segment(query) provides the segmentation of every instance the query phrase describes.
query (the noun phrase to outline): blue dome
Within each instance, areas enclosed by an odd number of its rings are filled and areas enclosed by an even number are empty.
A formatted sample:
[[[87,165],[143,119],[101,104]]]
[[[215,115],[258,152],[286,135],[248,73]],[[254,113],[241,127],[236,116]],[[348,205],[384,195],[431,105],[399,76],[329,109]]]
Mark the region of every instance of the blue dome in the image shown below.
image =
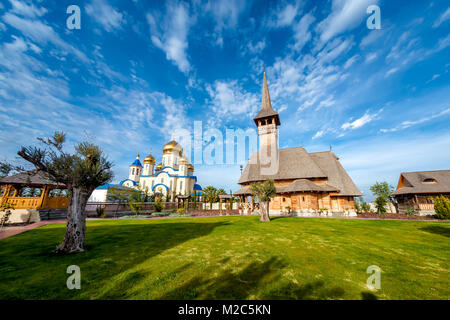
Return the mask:
[[[129,166],[132,167],[130,166],[142,167],[142,165],[139,159],[137,159]]]
[[[198,184],[194,184],[194,190],[202,190],[202,187]]]

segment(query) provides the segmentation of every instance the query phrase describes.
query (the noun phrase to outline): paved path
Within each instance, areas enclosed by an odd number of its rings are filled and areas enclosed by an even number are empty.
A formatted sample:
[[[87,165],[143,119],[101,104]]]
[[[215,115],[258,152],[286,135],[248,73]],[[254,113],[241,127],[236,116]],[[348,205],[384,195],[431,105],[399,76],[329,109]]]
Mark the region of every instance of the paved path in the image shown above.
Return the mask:
[[[22,226],[18,226],[4,227],[0,232],[0,240],[3,239],[7,238],[11,236],[25,232],[45,225],[59,223],[64,223],[67,221],[63,219],[59,220],[46,220],[26,225]]]

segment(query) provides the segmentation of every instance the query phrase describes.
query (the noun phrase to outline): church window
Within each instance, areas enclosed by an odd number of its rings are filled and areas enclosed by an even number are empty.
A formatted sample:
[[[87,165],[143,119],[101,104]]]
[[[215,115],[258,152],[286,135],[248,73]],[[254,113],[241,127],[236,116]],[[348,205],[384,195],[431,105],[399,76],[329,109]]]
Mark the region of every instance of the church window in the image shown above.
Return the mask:
[[[164,183],[164,178],[161,178],[161,183]]]
[[[178,158],[175,158],[175,165],[179,164],[178,163]]]
[[[133,167],[132,171],[132,175],[136,174],[135,173],[135,169]]]
[[[170,181],[170,189],[172,189],[173,185],[173,181]]]
[[[180,192],[182,189],[183,183],[184,182],[180,181]]]
[[[305,201],[305,197],[303,195],[302,200],[303,201]]]
[[[156,181],[152,180],[152,190],[154,186],[154,182]]]

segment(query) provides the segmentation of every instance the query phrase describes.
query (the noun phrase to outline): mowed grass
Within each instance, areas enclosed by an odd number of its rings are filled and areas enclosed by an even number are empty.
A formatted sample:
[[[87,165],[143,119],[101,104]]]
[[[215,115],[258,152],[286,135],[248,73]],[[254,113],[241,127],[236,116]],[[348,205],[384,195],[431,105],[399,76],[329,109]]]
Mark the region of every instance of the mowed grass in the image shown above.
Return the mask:
[[[443,222],[359,220],[300,218],[275,218],[269,223],[260,223],[257,217],[215,217],[141,220],[91,221],[87,223],[86,251],[78,254],[57,255],[52,252],[64,236],[65,224],[58,224],[45,226],[0,241],[0,299],[450,299],[450,224]],[[367,267],[375,264],[381,268],[381,290],[372,291],[366,287]],[[66,270],[69,265],[78,265],[81,269],[81,290],[68,290],[66,286],[67,275]]]

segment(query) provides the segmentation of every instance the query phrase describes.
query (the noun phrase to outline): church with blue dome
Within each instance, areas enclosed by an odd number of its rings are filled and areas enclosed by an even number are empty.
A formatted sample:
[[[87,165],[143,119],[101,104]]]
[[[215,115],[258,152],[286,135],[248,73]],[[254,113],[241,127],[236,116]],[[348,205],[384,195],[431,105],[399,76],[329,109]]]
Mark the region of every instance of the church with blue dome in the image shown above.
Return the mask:
[[[160,163],[155,166],[156,161],[151,153],[143,159],[143,164],[140,160],[139,154],[131,164],[129,170],[129,178],[122,180],[119,184],[120,186],[142,190],[149,195],[160,194],[166,196],[181,195],[185,196],[192,195],[199,195],[202,188],[197,182],[197,178],[194,174],[194,167],[183,153],[183,149],[176,141],[172,140],[163,146],[163,155]]]

